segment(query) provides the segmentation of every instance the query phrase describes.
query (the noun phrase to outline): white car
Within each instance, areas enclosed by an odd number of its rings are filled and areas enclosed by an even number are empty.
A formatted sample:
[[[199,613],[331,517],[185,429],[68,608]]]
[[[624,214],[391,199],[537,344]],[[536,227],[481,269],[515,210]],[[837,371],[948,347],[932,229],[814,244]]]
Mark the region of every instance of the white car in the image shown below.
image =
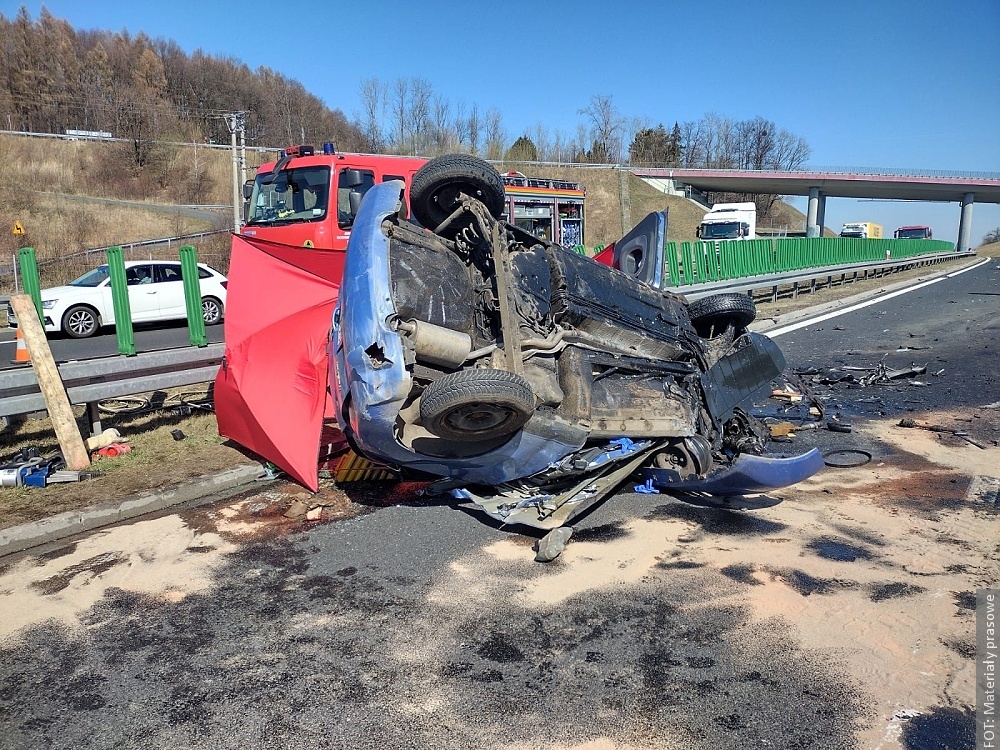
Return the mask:
[[[115,325],[115,318],[108,266],[105,264],[88,272],[66,285],[41,290],[41,297],[44,327],[47,332],[61,332],[72,338],[84,338],[94,335],[100,327]],[[187,315],[180,262],[164,261],[131,261],[124,263],[132,322],[141,323],[185,319]],[[223,320],[226,301],[227,278],[206,264],[198,264],[203,316],[206,325],[215,325]],[[8,320],[12,328],[18,326],[13,311],[8,305]]]

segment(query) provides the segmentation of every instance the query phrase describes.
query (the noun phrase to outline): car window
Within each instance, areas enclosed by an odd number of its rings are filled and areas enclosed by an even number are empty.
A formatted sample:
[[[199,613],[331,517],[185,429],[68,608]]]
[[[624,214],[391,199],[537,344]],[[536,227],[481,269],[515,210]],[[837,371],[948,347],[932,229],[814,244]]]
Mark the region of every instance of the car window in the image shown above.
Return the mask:
[[[91,287],[96,287],[109,280],[109,270],[107,265],[103,265],[86,273],[69,283],[70,286]]]
[[[374,172],[367,170],[360,170],[345,168],[340,173],[338,180],[338,226],[343,229],[351,228],[356,217],[355,212],[363,196],[375,183],[375,177]]]
[[[156,281],[163,282],[182,281],[182,273],[180,264],[161,264],[156,267],[158,274]]]
[[[199,278],[202,279],[212,278],[213,274],[208,270],[204,268],[199,267],[198,272]]]
[[[153,282],[153,268],[149,265],[138,265],[125,268],[126,281],[128,286],[144,284],[149,284]]]

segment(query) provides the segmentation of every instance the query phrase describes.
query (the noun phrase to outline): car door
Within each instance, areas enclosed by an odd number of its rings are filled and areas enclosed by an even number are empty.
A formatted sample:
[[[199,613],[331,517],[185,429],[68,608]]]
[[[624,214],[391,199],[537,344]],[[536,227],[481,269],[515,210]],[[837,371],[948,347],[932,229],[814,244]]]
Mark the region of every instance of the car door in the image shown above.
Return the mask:
[[[181,267],[180,263],[163,263],[155,265],[154,269],[156,273],[154,280],[158,290],[159,315],[163,319],[177,319],[186,317],[186,308]]]
[[[129,266],[125,270],[127,287],[133,323],[159,319],[158,286],[155,282],[153,264],[138,264]]]

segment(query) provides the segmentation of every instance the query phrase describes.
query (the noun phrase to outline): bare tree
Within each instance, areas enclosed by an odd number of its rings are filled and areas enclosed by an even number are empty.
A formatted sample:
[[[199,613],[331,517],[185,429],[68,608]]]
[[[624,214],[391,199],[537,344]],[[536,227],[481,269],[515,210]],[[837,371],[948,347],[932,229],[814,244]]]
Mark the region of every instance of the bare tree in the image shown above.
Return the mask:
[[[473,103],[470,108],[467,127],[469,148],[470,153],[477,155],[480,153],[480,141],[482,137],[483,122],[477,104]]]
[[[426,79],[415,77],[410,79],[410,105],[407,119],[409,134],[409,154],[423,154],[427,152],[430,140],[429,136],[433,95],[433,87]]]
[[[446,99],[438,95],[434,95],[432,105],[432,116],[431,135],[434,146],[434,153],[443,154],[455,150],[457,144],[454,130],[452,124],[450,106]]]
[[[359,96],[361,100],[362,112],[360,119],[360,127],[366,142],[366,149],[377,154],[384,149],[385,143],[382,127],[386,101],[386,86],[381,83],[377,77],[362,79],[359,88]]]
[[[597,143],[608,159],[613,163],[620,163],[622,159],[623,148],[622,141],[625,129],[625,121],[615,106],[611,95],[595,95],[591,97],[589,106],[578,112],[585,115],[590,122],[593,141]]]
[[[484,133],[485,139],[486,159],[497,160],[502,159],[506,146],[506,135],[502,121],[502,115],[498,109],[491,108],[486,111]]]
[[[457,148],[467,148],[470,141],[470,123],[468,115],[466,114],[467,106],[464,99],[459,99],[454,111],[452,128],[456,141]]]
[[[542,122],[537,122],[531,132],[531,137],[536,149],[536,159],[543,161],[554,161],[557,159],[553,158],[548,129]]]
[[[405,152],[405,146],[408,136],[409,100],[409,83],[406,78],[398,77],[392,82],[389,94],[389,101],[388,108],[392,115],[394,148],[399,152]]]

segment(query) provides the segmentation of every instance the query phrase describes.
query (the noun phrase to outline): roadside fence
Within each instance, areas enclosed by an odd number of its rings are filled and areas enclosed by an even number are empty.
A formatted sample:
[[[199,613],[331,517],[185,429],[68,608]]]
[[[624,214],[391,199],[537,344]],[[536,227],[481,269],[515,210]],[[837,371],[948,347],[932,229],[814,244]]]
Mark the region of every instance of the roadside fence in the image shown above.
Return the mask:
[[[96,266],[106,263],[106,253],[113,247],[119,248],[124,260],[174,259],[181,246],[194,244],[199,241],[206,242],[218,237],[228,237],[230,230],[225,229],[141,241],[112,246],[87,249],[53,258],[37,259],[36,264],[43,287],[55,286],[69,281]],[[0,264],[0,289],[11,289],[16,293],[21,291],[23,282],[19,275],[20,267],[18,255],[14,253],[11,264]],[[229,242],[217,252],[206,252],[203,247],[200,260],[224,274],[228,271]]]

